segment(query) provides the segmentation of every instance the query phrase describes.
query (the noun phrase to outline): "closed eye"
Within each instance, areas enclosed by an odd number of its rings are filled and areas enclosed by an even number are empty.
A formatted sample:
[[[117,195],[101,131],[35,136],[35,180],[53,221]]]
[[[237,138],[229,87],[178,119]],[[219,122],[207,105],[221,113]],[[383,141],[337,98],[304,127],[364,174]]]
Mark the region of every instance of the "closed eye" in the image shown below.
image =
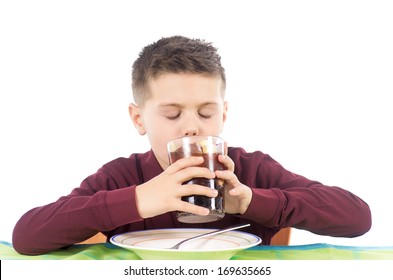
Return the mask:
[[[167,119],[171,120],[175,120],[180,117],[180,113],[179,113],[175,115],[166,116]]]
[[[206,119],[208,119],[212,117],[216,114],[218,110],[216,105],[208,104],[210,105],[205,105],[201,108],[198,110],[198,114],[201,118]]]
[[[198,112],[199,116],[205,119],[207,119],[211,118],[211,115],[209,114],[203,114],[199,112],[199,114]]]

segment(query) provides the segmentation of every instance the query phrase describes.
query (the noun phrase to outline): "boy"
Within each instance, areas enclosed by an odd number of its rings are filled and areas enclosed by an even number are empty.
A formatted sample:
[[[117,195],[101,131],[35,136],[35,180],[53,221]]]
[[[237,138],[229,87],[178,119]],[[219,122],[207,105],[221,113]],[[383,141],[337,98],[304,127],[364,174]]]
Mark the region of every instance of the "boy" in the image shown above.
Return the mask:
[[[227,103],[225,99],[225,72],[216,49],[204,41],[177,36],[162,39],[144,48],[133,66],[132,86],[135,104],[129,106],[130,117],[140,135],[147,134],[152,150],[142,154],[133,154],[128,158],[119,158],[105,165],[94,174],[88,177],[68,195],[51,204],[33,209],[23,215],[16,225],[13,234],[13,246],[19,252],[25,254],[41,254],[80,242],[102,231],[108,238],[119,233],[148,229],[205,226],[217,228],[242,222],[252,223],[248,231],[261,237],[264,244],[269,244],[272,237],[280,228],[291,227],[308,230],[317,234],[346,237],[355,237],[365,233],[371,228],[371,214],[368,205],[352,193],[337,187],[326,186],[288,171],[266,154],[258,151],[249,153],[240,148],[229,147],[226,156],[220,156],[219,160],[226,166],[226,170],[213,172],[198,166],[203,159],[199,157],[191,157],[179,160],[170,167],[165,144],[170,140],[184,135],[220,135],[227,117]],[[225,180],[225,216],[222,220],[206,224],[183,224],[177,221],[175,212],[179,210],[207,216],[209,210],[182,201],[181,197],[195,194],[214,197],[218,194],[214,190],[198,185],[181,185],[193,177],[219,178]]]

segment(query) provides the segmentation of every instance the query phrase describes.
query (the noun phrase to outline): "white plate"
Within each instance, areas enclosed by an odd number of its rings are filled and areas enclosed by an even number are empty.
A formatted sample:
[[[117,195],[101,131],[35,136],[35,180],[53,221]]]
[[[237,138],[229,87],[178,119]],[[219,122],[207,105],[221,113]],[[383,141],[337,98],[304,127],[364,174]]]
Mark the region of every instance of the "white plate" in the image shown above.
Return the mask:
[[[190,241],[185,243],[177,250],[171,249],[167,249],[184,239],[215,230],[216,229],[178,228],[180,229],[163,229],[140,231],[126,233],[113,236],[110,240],[110,242],[120,247],[132,250],[136,254],[142,259],[201,259],[205,260],[212,259],[229,259],[240,251],[258,245],[262,240],[258,236],[240,231],[231,231],[208,237]]]

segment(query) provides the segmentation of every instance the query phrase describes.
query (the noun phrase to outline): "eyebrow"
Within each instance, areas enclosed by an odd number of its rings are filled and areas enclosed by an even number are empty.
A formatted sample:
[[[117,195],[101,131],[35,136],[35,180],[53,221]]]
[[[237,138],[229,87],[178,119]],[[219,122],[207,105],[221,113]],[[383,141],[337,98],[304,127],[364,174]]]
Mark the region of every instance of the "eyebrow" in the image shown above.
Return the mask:
[[[180,108],[184,107],[184,106],[178,103],[163,103],[165,104],[160,104],[159,106],[160,108],[167,107],[176,107]],[[197,106],[199,107],[203,107],[211,105],[218,106],[218,103],[216,102],[207,102],[203,103]]]

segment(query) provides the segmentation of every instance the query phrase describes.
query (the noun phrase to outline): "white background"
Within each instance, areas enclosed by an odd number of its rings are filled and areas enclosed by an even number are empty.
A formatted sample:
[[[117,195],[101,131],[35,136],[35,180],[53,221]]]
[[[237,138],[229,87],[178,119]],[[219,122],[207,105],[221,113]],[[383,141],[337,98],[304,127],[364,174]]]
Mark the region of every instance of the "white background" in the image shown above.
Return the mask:
[[[393,8],[389,1],[172,1],[3,1],[0,7],[0,240],[11,242],[13,226],[22,214],[33,207],[49,203],[68,193],[84,179],[110,160],[149,149],[147,138],[137,135],[128,117],[127,104],[133,101],[130,86],[131,65],[143,47],[162,37],[178,34],[212,41],[219,50],[228,76],[227,97],[230,115],[223,136],[232,146],[243,146],[247,151],[260,150],[269,154],[289,170],[329,185],[337,185],[358,194],[370,205],[373,215],[373,227],[367,235],[352,239],[323,237],[297,230],[292,233],[292,244],[325,243],[351,245],[393,245],[391,234],[392,145],[393,41]]]

